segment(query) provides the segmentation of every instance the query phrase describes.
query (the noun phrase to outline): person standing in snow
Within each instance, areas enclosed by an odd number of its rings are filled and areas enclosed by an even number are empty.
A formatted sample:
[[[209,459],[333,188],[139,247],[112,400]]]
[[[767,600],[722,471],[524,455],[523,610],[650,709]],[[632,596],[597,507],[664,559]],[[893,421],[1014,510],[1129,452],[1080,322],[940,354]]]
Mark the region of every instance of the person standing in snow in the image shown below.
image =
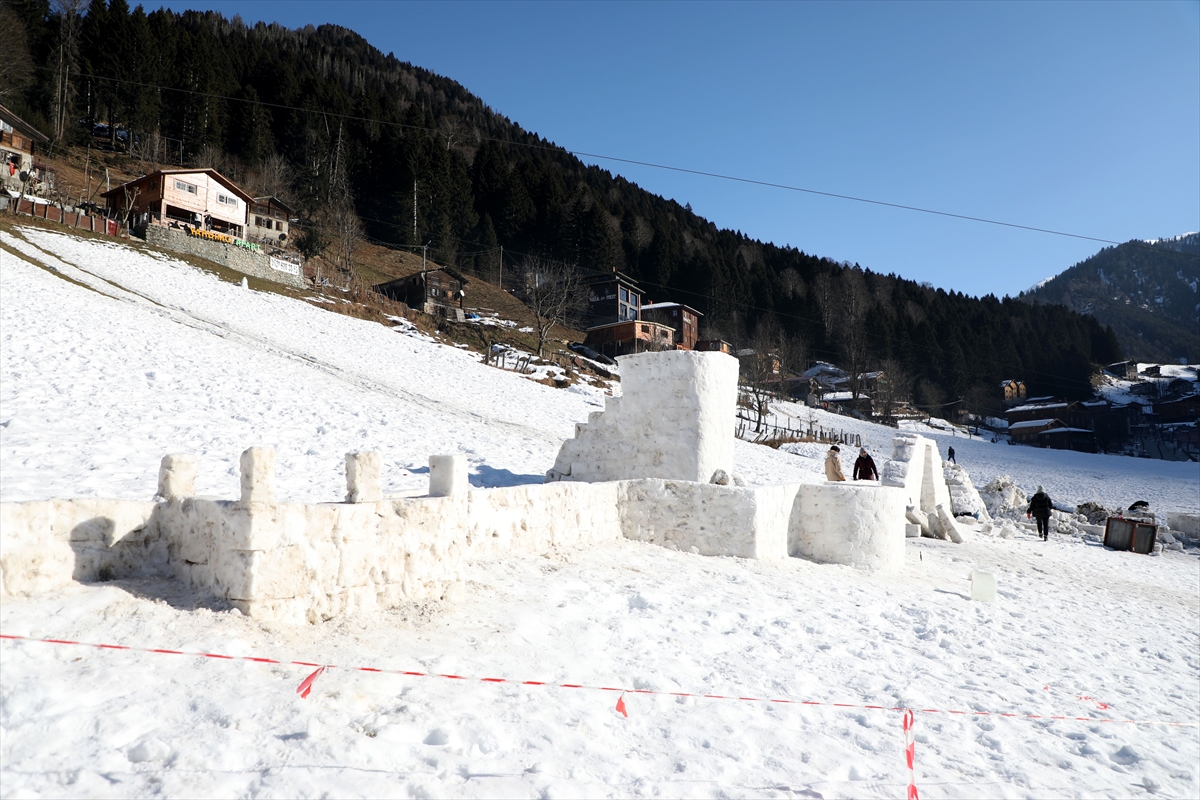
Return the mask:
[[[947,461],[951,462],[956,464],[955,455],[955,451],[953,446],[948,446]]]
[[[828,452],[824,464],[827,480],[832,481],[846,481],[842,468],[840,458],[840,449],[837,445],[833,445]]]
[[[854,465],[853,476],[853,480],[878,480],[878,473],[874,462],[867,452],[865,448],[860,448],[860,454]]]
[[[1032,516],[1036,521],[1039,534],[1043,540],[1048,540],[1049,522],[1052,509],[1052,501],[1039,484],[1037,491],[1031,499],[1027,511],[1027,517]]]

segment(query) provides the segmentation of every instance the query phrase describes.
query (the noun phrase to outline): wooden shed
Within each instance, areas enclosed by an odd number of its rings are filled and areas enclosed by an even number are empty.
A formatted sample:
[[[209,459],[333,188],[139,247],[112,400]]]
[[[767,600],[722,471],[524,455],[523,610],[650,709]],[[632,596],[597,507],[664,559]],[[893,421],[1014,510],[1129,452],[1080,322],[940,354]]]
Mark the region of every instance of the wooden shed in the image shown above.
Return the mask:
[[[374,290],[390,298],[404,303],[410,308],[435,316],[458,321],[464,321],[463,306],[468,279],[452,268],[441,267],[436,269],[426,270],[374,286]]]

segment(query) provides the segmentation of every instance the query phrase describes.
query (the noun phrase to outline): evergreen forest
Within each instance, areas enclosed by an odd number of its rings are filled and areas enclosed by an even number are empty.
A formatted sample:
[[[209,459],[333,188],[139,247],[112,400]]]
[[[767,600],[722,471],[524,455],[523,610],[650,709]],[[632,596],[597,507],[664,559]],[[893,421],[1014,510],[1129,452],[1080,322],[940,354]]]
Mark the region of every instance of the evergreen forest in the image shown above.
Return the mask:
[[[208,12],[131,9],[125,0],[0,0],[0,28],[6,31],[5,65],[0,68],[0,101],[51,136],[53,148],[82,146],[104,131],[112,148],[140,149],[153,163],[215,167],[258,192],[277,194],[300,210],[307,249],[336,247],[338,237],[354,227],[371,240],[397,247],[427,244],[430,259],[491,278],[501,269],[500,246],[506,271],[528,256],[571,264],[588,271],[619,270],[637,280],[650,300],[685,302],[704,313],[701,336],[726,339],[739,347],[780,347],[798,370],[815,359],[828,360],[854,372],[882,367],[909,383],[917,402],[931,408],[963,398],[980,411],[997,403],[1001,379],[1025,379],[1031,394],[1088,397],[1093,366],[1122,359],[1114,330],[1062,305],[963,295],[747,237],[717,225],[604,169],[589,165],[493,110],[458,83],[379,51],[353,31],[330,25],[293,30]]]

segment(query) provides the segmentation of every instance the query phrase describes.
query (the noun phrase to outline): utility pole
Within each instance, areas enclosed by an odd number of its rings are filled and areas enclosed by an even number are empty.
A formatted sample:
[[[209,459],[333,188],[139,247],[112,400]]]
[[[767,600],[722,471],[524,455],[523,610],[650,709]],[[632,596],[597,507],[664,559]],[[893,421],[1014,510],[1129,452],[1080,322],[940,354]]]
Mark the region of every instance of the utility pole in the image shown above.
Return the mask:
[[[428,245],[429,244],[421,245],[422,249],[422,273],[426,272],[426,256]]]
[[[413,187],[413,240],[417,241],[417,180],[414,178]]]
[[[499,286],[502,292],[503,288],[503,247],[501,244],[500,248],[499,259]]]

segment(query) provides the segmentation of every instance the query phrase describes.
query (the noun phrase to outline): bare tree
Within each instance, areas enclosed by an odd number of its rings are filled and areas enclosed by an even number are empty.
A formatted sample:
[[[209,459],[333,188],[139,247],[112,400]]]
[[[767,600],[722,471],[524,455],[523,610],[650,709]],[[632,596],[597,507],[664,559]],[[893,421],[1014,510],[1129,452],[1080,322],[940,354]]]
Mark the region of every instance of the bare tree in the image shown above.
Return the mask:
[[[355,275],[354,266],[354,252],[365,240],[365,234],[362,224],[351,205],[341,205],[332,212],[329,222],[332,235],[333,255],[335,268],[345,276],[346,288],[350,288]]]
[[[274,196],[287,201],[291,200],[292,188],[294,181],[294,171],[286,158],[278,153],[272,153],[259,161],[256,171],[250,176],[249,184],[257,196]]]
[[[585,306],[585,285],[582,274],[576,266],[534,257],[526,257],[520,265],[520,293],[536,320],[535,328],[538,338],[538,356],[542,357],[550,332],[554,325],[566,325],[575,321],[581,314]]]
[[[70,75],[76,67],[82,18],[91,0],[54,0],[52,6],[59,19],[59,35],[54,58],[53,93],[51,104],[54,142],[61,142],[66,133],[76,90]]]
[[[5,31],[4,37],[5,57],[0,59],[0,101],[10,103],[12,97],[21,93],[33,80],[32,58],[28,48],[26,28],[9,2],[0,2],[0,30]]]
[[[829,275],[825,273],[819,273],[814,280],[814,287],[819,305],[826,336],[832,336],[837,318],[837,306],[836,302],[837,288]]]
[[[895,410],[902,402],[907,402],[910,398],[913,386],[913,379],[900,363],[893,359],[887,359],[880,364],[881,375],[878,380],[878,389],[876,399],[882,409],[882,419],[887,424],[895,424]]]
[[[740,375],[751,408],[755,414],[755,433],[760,432],[770,412],[770,402],[780,385],[782,373],[779,351],[786,336],[773,316],[769,315],[760,319],[750,340],[751,346],[739,353]]]
[[[865,370],[868,347],[866,328],[866,323],[870,299],[861,270],[853,268],[842,271],[841,313],[843,326],[841,341],[849,372],[849,380],[853,399],[858,399],[862,386],[862,375]]]

